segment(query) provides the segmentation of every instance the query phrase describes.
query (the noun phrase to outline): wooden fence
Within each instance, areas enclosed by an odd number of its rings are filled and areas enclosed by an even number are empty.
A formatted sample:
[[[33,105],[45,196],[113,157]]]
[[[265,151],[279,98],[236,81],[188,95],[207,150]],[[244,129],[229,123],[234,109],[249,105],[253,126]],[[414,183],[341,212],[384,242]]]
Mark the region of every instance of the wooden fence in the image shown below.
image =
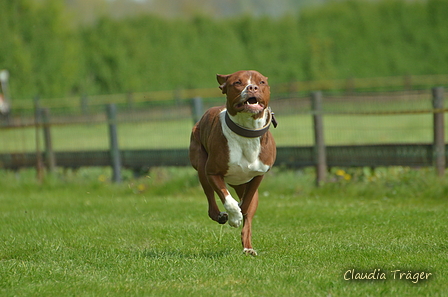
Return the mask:
[[[316,181],[318,185],[325,181],[328,168],[336,166],[345,167],[357,167],[400,166],[423,167],[434,166],[439,177],[444,175],[448,150],[444,137],[444,114],[447,110],[444,106],[444,96],[442,87],[432,89],[432,103],[433,109],[429,112],[433,113],[433,143],[353,145],[338,145],[326,146],[325,141],[324,129],[326,112],[322,108],[323,95],[320,91],[311,93],[311,109],[308,114],[313,118],[314,146],[302,146],[278,147],[276,166],[283,166],[291,168],[296,168],[312,166],[316,166]],[[87,166],[111,166],[113,170],[113,180],[118,183],[121,179],[121,167],[128,168],[136,172],[147,171],[150,167],[159,166],[189,166],[188,149],[157,149],[135,150],[122,150],[118,147],[117,126],[117,112],[114,104],[107,105],[107,120],[110,145],[110,150],[84,151],[71,151],[55,152],[52,147],[51,132],[51,124],[49,120],[49,109],[40,108],[37,99],[35,105],[35,125],[36,133],[42,129],[44,136],[44,144],[39,144],[40,138],[36,137],[36,152],[16,153],[0,153],[0,168],[15,170],[24,167],[37,167],[38,178],[43,178],[44,166],[51,172],[55,167],[76,168]],[[197,120],[203,112],[203,106],[200,98],[196,97],[192,102],[193,119]]]
[[[349,94],[358,91],[372,91],[424,89],[435,85],[448,86],[448,75],[427,75],[411,76],[411,75],[388,77],[366,78],[333,79],[310,81],[295,81],[287,83],[276,84],[271,87],[271,92],[277,94],[284,94],[284,96],[295,96],[300,93],[308,93],[314,90],[343,92]],[[142,105],[155,104],[163,104],[164,102],[179,101],[194,97],[211,98],[218,98],[222,96],[217,86],[212,88],[194,89],[182,89],[162,91],[146,92],[130,92],[123,94],[96,95],[90,96],[85,95],[78,97],[54,98],[40,98],[41,105],[54,110],[64,110],[67,112],[75,112],[86,114],[92,111],[100,109],[106,104],[115,104],[129,108],[134,108]],[[15,111],[24,113],[31,112],[35,109],[32,100],[15,100],[11,103]]]

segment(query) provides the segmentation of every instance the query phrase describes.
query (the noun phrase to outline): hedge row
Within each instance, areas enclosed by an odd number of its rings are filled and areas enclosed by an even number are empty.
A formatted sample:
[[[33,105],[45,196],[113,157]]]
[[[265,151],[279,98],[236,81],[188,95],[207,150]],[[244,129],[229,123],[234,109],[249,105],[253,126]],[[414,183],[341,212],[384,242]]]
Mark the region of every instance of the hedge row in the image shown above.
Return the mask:
[[[43,97],[61,97],[69,95],[118,93],[132,91],[136,92],[182,88],[212,87],[216,85],[214,73],[228,73],[242,69],[256,69],[269,76],[271,83],[332,78],[365,77],[404,75],[445,74],[448,68],[448,2],[444,0],[412,1],[399,0],[368,1],[339,1],[302,10],[297,14],[280,18],[241,16],[230,19],[215,19],[210,16],[198,16],[187,19],[166,19],[152,15],[123,19],[102,18],[93,25],[85,27],[75,27],[60,0],[16,0],[0,2],[0,69],[7,68],[11,75],[11,92],[14,98],[30,98],[38,94]]]

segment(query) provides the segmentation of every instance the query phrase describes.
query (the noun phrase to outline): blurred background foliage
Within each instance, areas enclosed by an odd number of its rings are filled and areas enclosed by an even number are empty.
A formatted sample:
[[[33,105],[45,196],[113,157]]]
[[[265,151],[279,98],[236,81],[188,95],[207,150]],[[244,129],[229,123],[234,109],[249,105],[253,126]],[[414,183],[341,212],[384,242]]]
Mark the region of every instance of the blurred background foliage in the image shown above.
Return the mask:
[[[289,0],[269,1],[207,1],[83,0],[15,0],[0,2],[0,69],[9,69],[12,99],[29,99],[36,95],[48,98],[88,94],[102,94],[210,87],[216,86],[214,73],[229,73],[242,69],[256,69],[270,77],[271,84],[303,80],[406,75],[446,74],[448,67],[448,0],[411,1],[399,0],[365,1],[323,1],[311,6],[308,1]]]

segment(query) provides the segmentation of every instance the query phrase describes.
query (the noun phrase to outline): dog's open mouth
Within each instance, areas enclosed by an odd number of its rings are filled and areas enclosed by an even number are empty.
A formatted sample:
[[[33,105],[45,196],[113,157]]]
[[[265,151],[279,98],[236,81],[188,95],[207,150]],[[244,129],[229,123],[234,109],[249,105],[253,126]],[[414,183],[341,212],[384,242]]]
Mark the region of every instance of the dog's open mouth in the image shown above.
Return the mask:
[[[235,107],[239,110],[241,110],[245,109],[251,112],[256,112],[263,109],[264,108],[263,104],[260,103],[256,97],[251,97],[246,100],[246,101],[238,103]]]
[[[249,99],[245,101],[245,104],[251,104],[249,105],[258,104],[258,102],[257,98],[253,97],[250,97]]]

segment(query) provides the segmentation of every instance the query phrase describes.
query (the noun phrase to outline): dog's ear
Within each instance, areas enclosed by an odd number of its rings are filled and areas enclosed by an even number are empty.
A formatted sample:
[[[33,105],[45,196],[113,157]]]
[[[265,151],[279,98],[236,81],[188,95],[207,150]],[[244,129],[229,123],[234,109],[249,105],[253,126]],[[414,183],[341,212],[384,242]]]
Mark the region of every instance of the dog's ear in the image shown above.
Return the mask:
[[[229,76],[230,75],[223,75],[217,74],[217,80],[220,85],[219,87],[222,91],[223,94],[227,93],[226,92],[226,83]]]

